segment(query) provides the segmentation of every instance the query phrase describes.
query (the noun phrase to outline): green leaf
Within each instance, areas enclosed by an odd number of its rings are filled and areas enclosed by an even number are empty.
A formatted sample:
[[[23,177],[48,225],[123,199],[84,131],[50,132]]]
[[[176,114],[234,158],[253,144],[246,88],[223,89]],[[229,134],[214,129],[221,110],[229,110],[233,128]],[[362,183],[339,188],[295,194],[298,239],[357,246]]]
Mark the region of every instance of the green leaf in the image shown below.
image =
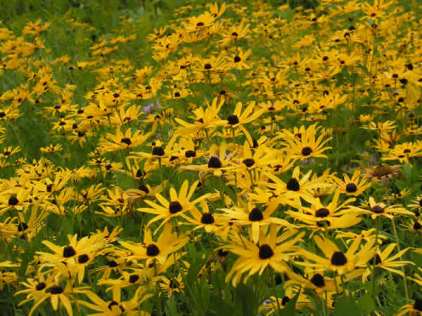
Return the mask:
[[[336,299],[334,304],[335,310],[334,308],[333,316],[354,316],[363,315],[360,311],[359,304],[351,298],[347,297],[341,297],[337,299]]]
[[[259,297],[257,297],[257,293],[254,291],[252,287],[242,284],[241,284],[236,288],[235,293],[236,299],[238,302],[238,306],[241,306],[242,310],[242,315],[247,316],[256,316],[257,314],[258,308],[260,304]]]
[[[376,305],[372,297],[369,293],[367,293],[359,300],[359,304],[360,308],[365,315],[369,314],[376,309]]]

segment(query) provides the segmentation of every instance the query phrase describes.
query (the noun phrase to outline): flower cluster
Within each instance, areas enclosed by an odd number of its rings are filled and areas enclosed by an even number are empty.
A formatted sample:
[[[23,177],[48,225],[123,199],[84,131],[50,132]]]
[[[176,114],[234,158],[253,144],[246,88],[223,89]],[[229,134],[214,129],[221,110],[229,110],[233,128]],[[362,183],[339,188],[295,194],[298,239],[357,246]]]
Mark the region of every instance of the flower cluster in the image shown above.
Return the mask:
[[[346,303],[357,308],[361,314],[420,314],[422,310],[422,234],[421,52],[420,17],[416,1],[380,0],[368,1],[322,0],[316,7],[275,5],[260,0],[203,6],[192,0],[166,14],[166,23],[121,12],[119,27],[99,36],[95,27],[67,14],[58,21],[29,21],[19,29],[0,27],[0,292],[11,297],[13,308],[34,316],[38,312],[86,315],[228,314],[241,307],[232,303],[245,287],[257,295],[254,314],[271,315],[287,309],[315,315],[327,315]],[[73,44],[59,52],[54,37],[64,30]],[[217,308],[203,302],[218,298]],[[148,20],[155,28],[145,35]]]

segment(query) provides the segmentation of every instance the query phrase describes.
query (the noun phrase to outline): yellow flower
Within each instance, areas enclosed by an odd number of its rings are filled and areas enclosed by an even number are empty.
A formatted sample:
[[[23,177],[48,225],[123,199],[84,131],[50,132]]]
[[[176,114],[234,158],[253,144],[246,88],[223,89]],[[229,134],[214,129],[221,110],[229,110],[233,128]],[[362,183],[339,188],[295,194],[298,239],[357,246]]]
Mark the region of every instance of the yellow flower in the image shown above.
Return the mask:
[[[381,216],[381,217],[385,217],[391,219],[393,219],[395,215],[400,215],[415,216],[412,212],[407,210],[403,207],[399,205],[387,205],[384,203],[380,202],[376,202],[376,201],[373,197],[369,197],[369,201],[368,202],[364,204],[364,205],[369,209],[365,212],[370,215],[372,219],[374,219]]]
[[[322,257],[304,249],[300,249],[300,253],[305,258],[305,262],[298,262],[297,264],[316,269],[320,271],[334,271],[341,275],[356,271],[357,268],[362,274],[369,260],[375,255],[376,250],[374,247],[375,239],[372,239],[360,248],[362,241],[362,235],[355,238],[349,247],[346,252],[341,251],[338,246],[327,238],[316,236],[315,235],[314,240],[317,246],[323,252],[323,257]]]
[[[199,107],[193,110],[194,118],[194,123],[189,123],[179,118],[175,118],[176,122],[182,126],[177,129],[176,134],[181,135],[190,135],[197,132],[201,132],[205,131],[209,129],[213,129],[224,124],[224,120],[220,119],[218,115],[224,102],[223,99],[214,98],[211,105],[206,105],[206,108]]]
[[[320,198],[316,198],[309,201],[310,205],[309,207],[303,206],[296,211],[288,211],[286,212],[290,217],[303,223],[308,227],[314,230],[326,230],[346,228],[357,225],[361,220],[361,215],[365,213],[365,210],[360,209],[350,204],[354,202],[354,199],[349,199],[343,202],[339,202],[340,192],[338,189],[333,196],[330,203],[326,204],[321,202]]]
[[[358,196],[362,194],[365,190],[369,188],[371,184],[370,183],[365,177],[360,177],[360,170],[356,169],[353,173],[354,174],[350,177],[346,173],[343,177],[343,181],[335,176],[334,181],[337,185],[341,193],[352,196]]]
[[[120,241],[120,243],[124,248],[129,250],[131,253],[128,258],[130,260],[145,260],[147,265],[156,261],[161,264],[164,264],[169,256],[179,250],[188,242],[188,237],[180,236],[172,232],[172,224],[166,224],[156,241],[153,240],[152,234],[149,228],[145,228],[143,242],[139,243]]]
[[[322,153],[332,147],[324,146],[332,139],[329,135],[328,131],[321,128],[316,125],[312,125],[307,128],[303,126],[293,131],[284,130],[277,135],[275,139],[280,139],[283,141],[285,149],[292,158],[300,160],[303,160],[311,158],[324,158],[327,156]]]
[[[99,150],[103,152],[107,152],[119,150],[127,150],[132,149],[141,145],[151,136],[149,133],[143,135],[138,131],[132,132],[132,130],[128,129],[124,132],[120,131],[118,128],[114,134],[110,133],[104,136],[100,143]]]
[[[226,281],[231,281],[234,287],[241,282],[242,278],[244,283],[253,275],[257,273],[261,275],[268,266],[276,271],[282,273],[290,273],[290,269],[287,264],[291,257],[297,254],[299,248],[295,245],[303,238],[303,233],[298,234],[296,230],[284,230],[279,236],[280,227],[273,226],[268,229],[266,234],[263,233],[259,239],[261,243],[257,244],[240,236],[231,243],[223,248],[239,256],[232,266],[231,270],[226,277]]]
[[[121,289],[114,287],[112,290],[112,299],[107,301],[97,295],[97,294],[90,290],[84,290],[80,292],[89,298],[89,302],[81,300],[77,300],[80,304],[95,312],[95,313],[89,315],[115,316],[124,314],[126,315],[147,316],[151,315],[140,308],[141,304],[151,297],[151,294],[147,293],[143,288],[139,287],[131,298],[127,300],[123,300],[122,296]]]
[[[177,193],[174,187],[171,187],[169,193],[169,201],[158,192],[155,196],[160,204],[149,200],[145,200],[145,203],[151,207],[147,208],[143,207],[138,209],[139,212],[147,213],[155,215],[147,224],[148,226],[157,221],[163,220],[160,226],[164,224],[171,219],[179,216],[184,213],[189,211],[196,207],[199,202],[210,197],[210,194],[206,194],[192,200],[192,198],[198,185],[199,181],[193,182],[189,188],[189,181],[185,179],[180,189],[179,193]]]
[[[231,221],[233,225],[240,226],[250,226],[250,233],[252,242],[259,243],[260,232],[262,227],[267,227],[271,225],[278,225],[281,227],[293,228],[295,226],[283,219],[271,215],[277,210],[279,204],[277,199],[272,199],[265,206],[255,205],[249,201],[246,205],[241,205],[230,208],[222,208],[221,211],[223,211],[222,216]]]
[[[27,283],[22,283],[29,289],[16,292],[16,295],[23,294],[27,294],[27,298],[20,303],[20,305],[24,304],[31,301],[34,301],[33,305],[28,316],[32,316],[38,307],[46,300],[50,299],[50,303],[54,311],[57,312],[60,306],[63,306],[68,316],[73,316],[72,301],[74,300],[73,296],[76,294],[83,293],[84,289],[82,288],[74,288],[70,282],[68,282],[64,285],[58,283],[52,280],[38,282],[33,280],[29,279]]]
[[[391,255],[394,250],[398,245],[394,243],[390,243],[389,245],[385,247],[382,251],[378,250],[375,255],[370,262],[371,267],[375,267],[380,268],[385,270],[399,275],[405,277],[403,270],[399,269],[409,264],[415,264],[411,261],[401,260],[401,258],[406,252],[410,250],[410,248],[403,249],[399,251],[395,254]],[[370,275],[373,271],[370,267],[368,267],[362,277],[366,281]]]

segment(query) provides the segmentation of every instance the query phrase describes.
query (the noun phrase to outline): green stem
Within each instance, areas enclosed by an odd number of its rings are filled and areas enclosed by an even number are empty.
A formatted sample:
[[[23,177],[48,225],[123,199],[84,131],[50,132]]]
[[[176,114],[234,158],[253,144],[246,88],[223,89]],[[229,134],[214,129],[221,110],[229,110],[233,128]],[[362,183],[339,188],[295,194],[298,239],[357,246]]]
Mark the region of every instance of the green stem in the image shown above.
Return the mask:
[[[281,308],[280,303],[277,296],[277,292],[276,285],[277,285],[275,281],[275,275],[274,271],[272,271],[272,275],[274,282],[274,294],[276,302],[277,308],[277,313],[280,314]],[[284,276],[282,273],[283,283],[284,285]]]
[[[322,311],[324,316],[328,316],[328,304],[327,291],[324,291],[324,298],[322,303],[323,307],[322,305]]]
[[[393,216],[391,219],[394,236],[397,244],[397,248],[399,252],[401,251],[400,242],[398,235],[396,226],[395,221]],[[406,275],[404,267],[401,267],[401,269],[404,275],[403,279],[406,301],[409,302],[409,295],[407,282]],[[401,257],[400,255],[400,259],[401,261]]]

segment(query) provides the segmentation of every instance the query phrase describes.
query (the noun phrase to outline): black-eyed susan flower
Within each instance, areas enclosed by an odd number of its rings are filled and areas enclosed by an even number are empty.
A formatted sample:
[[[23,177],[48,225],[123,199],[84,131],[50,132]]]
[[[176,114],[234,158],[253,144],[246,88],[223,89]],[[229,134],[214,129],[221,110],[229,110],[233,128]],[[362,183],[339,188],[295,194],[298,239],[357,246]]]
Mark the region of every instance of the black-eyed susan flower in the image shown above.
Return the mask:
[[[0,263],[0,290],[3,290],[6,285],[8,285],[13,286],[17,281],[17,273],[14,271],[10,271],[10,269],[13,269],[19,267],[19,264],[11,262],[12,261],[3,261],[1,262]]]
[[[224,213],[220,215],[231,221],[234,225],[243,227],[245,226],[250,228],[250,234],[252,242],[259,243],[261,227],[267,227],[271,225],[277,225],[281,227],[293,228],[294,226],[284,219],[272,215],[277,209],[279,205],[278,200],[274,199],[269,201],[266,205],[256,205],[250,201],[241,205],[235,206],[231,208],[224,208],[220,210]]]
[[[343,175],[343,179],[335,178],[334,179],[334,180],[338,187],[340,191],[341,192],[347,195],[354,196],[359,196],[369,188],[371,184],[370,183],[365,177],[361,177],[360,172],[360,170],[356,169],[353,173],[351,177],[347,174]]]
[[[362,237],[358,236],[344,253],[336,244],[327,238],[324,238],[319,236],[315,236],[314,241],[323,254],[323,257],[315,254],[305,249],[301,249],[300,252],[305,258],[305,262],[298,262],[298,264],[311,268],[317,269],[320,271],[332,271],[341,275],[344,274],[355,271],[358,269],[363,273],[363,271],[369,261],[375,255],[376,251],[374,247],[375,239],[369,241],[362,245]]]
[[[314,199],[312,190],[326,186],[328,184],[319,179],[311,179],[312,171],[309,171],[305,174],[301,176],[301,172],[299,167],[296,167],[293,171],[292,175],[288,181],[284,181],[278,177],[272,174],[267,175],[269,179],[266,185],[273,193],[279,200],[279,204],[287,204],[297,208],[301,206],[301,199],[307,201],[311,201]]]
[[[384,217],[392,219],[396,216],[404,215],[405,216],[414,216],[414,213],[406,209],[400,205],[387,205],[382,202],[377,202],[373,197],[369,197],[369,200],[363,205],[367,211],[366,213],[370,215],[374,219],[378,217]]]
[[[413,264],[413,262],[408,260],[401,260],[402,256],[408,251],[410,250],[410,248],[406,248],[398,251],[394,254],[392,254],[396,247],[397,249],[397,244],[391,243],[382,250],[381,249],[377,250],[374,256],[369,263],[371,267],[375,267],[380,268],[385,270],[399,275],[405,277],[404,273],[402,269],[405,265]],[[366,280],[371,273],[371,268],[368,268],[365,272],[362,277]]]
[[[40,261],[43,267],[54,269],[56,273],[56,276],[62,276],[66,277],[71,276],[75,276],[81,283],[84,276],[85,269],[85,265],[93,259],[105,245],[103,238],[101,236],[83,237],[78,241],[76,235],[68,235],[69,244],[65,246],[58,246],[47,240],[43,240],[43,244],[49,248],[54,253],[42,252],[37,252]]]
[[[226,142],[217,145],[213,144],[208,151],[209,157],[203,157],[208,159],[205,162],[200,164],[191,164],[181,167],[181,169],[186,170],[198,171],[200,173],[208,174],[212,174],[215,176],[221,176],[225,173],[230,170],[234,170],[235,168],[231,162],[234,158],[233,154],[230,154],[230,151]]]
[[[217,233],[221,230],[224,230],[226,225],[228,225],[228,221],[223,218],[221,214],[215,212],[211,212],[206,201],[202,200],[200,203],[200,207],[196,208],[192,208],[189,212],[189,216],[183,216],[190,224],[194,225],[193,229],[195,230],[200,229],[204,229],[208,233],[213,233],[211,232]]]
[[[422,141],[417,141],[415,142],[407,142],[395,145],[394,147],[388,150],[383,156],[383,160],[390,161],[398,160],[401,163],[411,163],[411,160],[415,158],[422,157]]]
[[[109,300],[105,300],[92,291],[90,290],[85,290],[82,292],[90,301],[81,300],[77,300],[79,304],[86,307],[90,310],[94,311],[95,313],[90,315],[102,315],[106,316],[125,315],[123,314],[132,315],[146,316],[150,314],[140,309],[140,305],[149,298],[152,296],[143,289],[139,288],[130,299],[126,300],[122,297],[121,289],[117,288],[112,288],[112,298]]]
[[[187,237],[178,235],[172,231],[172,224],[166,224],[156,241],[153,240],[152,234],[149,228],[145,229],[143,243],[139,244],[131,242],[121,241],[119,242],[124,248],[129,250],[131,253],[128,258],[136,260],[146,260],[147,264],[157,261],[161,264],[163,264],[171,254],[176,252],[182,248],[188,241]]]
[[[183,213],[188,212],[195,207],[201,201],[210,197],[210,194],[205,194],[195,199],[192,199],[199,182],[200,181],[196,181],[191,184],[185,179],[178,194],[174,187],[171,187],[169,193],[169,200],[164,197],[158,192],[155,196],[160,204],[146,199],[145,202],[149,207],[148,208],[144,207],[138,209],[138,211],[155,215],[149,222],[148,226],[157,221],[163,220],[161,224],[164,224],[171,219],[181,215]]]
[[[238,256],[226,278],[226,281],[229,281],[235,286],[243,280],[244,283],[253,275],[257,273],[261,275],[266,268],[270,267],[274,270],[281,273],[287,273],[291,270],[287,264],[291,257],[297,254],[298,248],[296,245],[303,236],[303,232],[298,234],[296,230],[286,230],[280,231],[280,227],[274,225],[268,229],[266,234],[261,231],[263,235],[258,239],[261,241],[257,244],[240,236],[237,240],[233,240],[231,244],[225,246],[226,250],[230,251]]]
[[[210,132],[206,130],[212,130],[217,127],[225,124],[225,121],[219,117],[219,113],[224,103],[223,99],[219,100],[216,98],[214,98],[211,104],[206,104],[204,108],[203,107],[199,107],[193,111],[193,116],[194,122],[190,123],[183,120],[179,118],[175,118],[175,120],[180,126],[176,132],[176,133],[182,135],[190,135],[199,132],[205,132],[210,134]]]
[[[324,152],[331,147],[325,145],[330,141],[331,137],[329,135],[328,131],[322,128],[317,125],[312,125],[307,128],[303,126],[298,129],[293,130],[293,132],[286,130],[284,130],[275,137],[282,140],[287,151],[291,156],[291,157],[299,160],[303,160],[311,158],[325,158],[326,156]]]
[[[19,291],[15,294],[27,294],[26,299],[21,302],[20,305],[33,301],[33,304],[31,309],[29,315],[33,315],[40,305],[49,299],[52,307],[55,312],[59,311],[60,307],[64,307],[67,315],[72,316],[73,314],[72,302],[75,295],[82,293],[85,289],[81,288],[73,287],[70,281],[60,282],[50,280],[47,282],[38,282],[29,280],[28,283],[23,284],[28,287],[28,289]]]
[[[120,150],[128,150],[138,146],[142,144],[150,137],[150,133],[142,134],[138,131],[133,132],[130,128],[123,132],[119,129],[114,133],[106,134],[102,140],[101,140],[99,149],[103,152],[106,152]]]
[[[320,197],[309,201],[310,205],[309,207],[303,206],[294,211],[288,211],[285,213],[294,219],[300,221],[308,227],[314,230],[326,230],[348,228],[357,225],[362,220],[362,216],[366,211],[352,205],[355,199],[348,199],[344,201],[340,201],[340,191],[336,190],[329,204],[322,203]]]

